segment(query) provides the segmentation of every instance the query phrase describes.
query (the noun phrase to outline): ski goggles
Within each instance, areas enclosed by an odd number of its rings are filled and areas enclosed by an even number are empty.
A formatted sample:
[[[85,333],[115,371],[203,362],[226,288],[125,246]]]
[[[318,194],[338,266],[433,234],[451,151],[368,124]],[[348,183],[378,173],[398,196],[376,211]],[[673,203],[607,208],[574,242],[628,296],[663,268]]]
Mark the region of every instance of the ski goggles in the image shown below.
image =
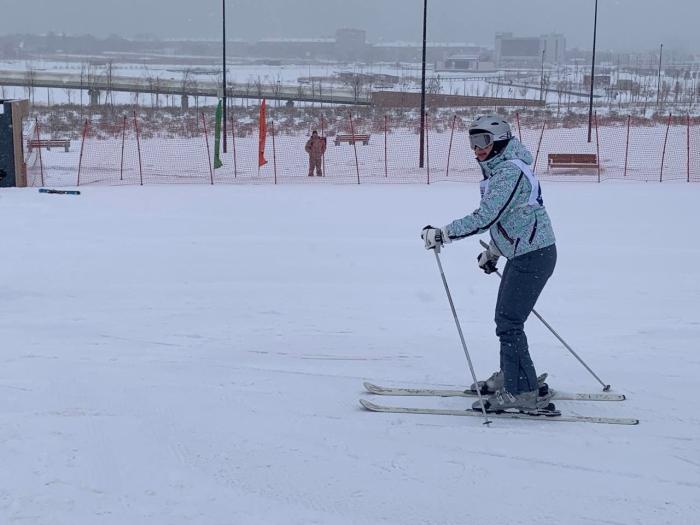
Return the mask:
[[[474,134],[470,134],[469,137],[471,148],[472,150],[476,148],[482,149],[486,148],[494,142],[493,138],[493,134],[489,133],[478,133]]]

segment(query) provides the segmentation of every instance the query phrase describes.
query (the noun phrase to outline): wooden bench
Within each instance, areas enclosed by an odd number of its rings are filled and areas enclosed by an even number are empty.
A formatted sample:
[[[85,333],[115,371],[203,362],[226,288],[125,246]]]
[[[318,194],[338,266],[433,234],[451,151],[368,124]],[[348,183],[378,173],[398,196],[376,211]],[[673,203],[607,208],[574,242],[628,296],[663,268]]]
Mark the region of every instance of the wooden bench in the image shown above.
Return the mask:
[[[337,134],[335,137],[335,145],[338,146],[343,142],[347,142],[352,145],[356,142],[362,142],[363,145],[368,145],[370,138],[370,134]]]
[[[31,152],[35,148],[45,148],[50,151],[51,147],[64,147],[65,152],[69,152],[70,144],[70,139],[29,139],[27,144],[28,152]]]
[[[599,164],[597,154],[591,153],[550,153],[548,156],[548,169],[563,168],[598,168]]]

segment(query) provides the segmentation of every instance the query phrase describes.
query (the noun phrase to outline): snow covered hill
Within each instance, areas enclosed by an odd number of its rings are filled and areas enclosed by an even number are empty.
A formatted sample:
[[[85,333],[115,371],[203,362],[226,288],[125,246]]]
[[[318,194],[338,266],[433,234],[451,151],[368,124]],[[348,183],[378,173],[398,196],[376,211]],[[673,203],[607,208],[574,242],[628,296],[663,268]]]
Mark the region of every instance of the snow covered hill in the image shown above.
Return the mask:
[[[544,195],[558,238],[559,264],[536,308],[613,389],[629,396],[623,403],[557,402],[563,413],[641,418],[638,427],[497,420],[487,429],[478,418],[369,413],[359,406],[363,380],[398,386],[458,387],[472,382],[434,260],[422,247],[418,231],[426,224],[443,225],[478,205],[477,185],[304,187],[202,186],[83,187],[78,197],[40,194],[34,189],[4,189],[0,193],[2,275],[0,292],[0,522],[45,525],[202,524],[455,525],[485,523],[574,525],[694,523],[700,511],[700,411],[697,406],[700,365],[700,248],[698,244],[700,184],[572,183],[544,183]],[[484,378],[499,366],[492,318],[498,281],[476,268],[477,237],[448,245],[441,255],[477,373]],[[527,324],[536,370],[549,372],[554,389],[600,392],[599,385],[533,317]],[[384,403],[465,409],[470,399],[378,398]]]

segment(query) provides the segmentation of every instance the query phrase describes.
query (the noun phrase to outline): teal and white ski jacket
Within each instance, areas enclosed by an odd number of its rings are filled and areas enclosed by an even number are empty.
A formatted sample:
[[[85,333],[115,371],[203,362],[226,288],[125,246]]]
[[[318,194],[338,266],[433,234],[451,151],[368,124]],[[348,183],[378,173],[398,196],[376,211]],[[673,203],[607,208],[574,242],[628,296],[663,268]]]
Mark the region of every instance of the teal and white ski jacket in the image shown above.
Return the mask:
[[[489,231],[491,236],[492,242],[501,254],[508,259],[555,244],[555,238],[549,217],[544,207],[539,183],[529,166],[533,161],[531,153],[516,139],[513,137],[501,153],[483,162],[479,162],[484,178],[481,184],[482,195],[479,208],[465,217],[452,222],[444,228],[450,239],[454,240]]]

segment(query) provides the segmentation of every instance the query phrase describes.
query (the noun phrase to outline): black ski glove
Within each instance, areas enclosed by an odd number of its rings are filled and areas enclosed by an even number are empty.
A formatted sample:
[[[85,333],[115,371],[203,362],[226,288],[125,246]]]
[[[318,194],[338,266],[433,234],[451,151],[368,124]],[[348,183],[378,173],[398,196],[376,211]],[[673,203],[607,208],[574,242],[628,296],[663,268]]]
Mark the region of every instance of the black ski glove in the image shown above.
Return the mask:
[[[477,260],[479,267],[487,274],[497,271],[496,265],[500,256],[500,252],[493,242],[486,244],[483,240],[479,243],[486,249],[482,253],[478,255]]]
[[[488,250],[486,250],[477,256],[477,261],[480,268],[487,274],[497,271],[497,267],[496,264],[499,256],[493,257]]]

